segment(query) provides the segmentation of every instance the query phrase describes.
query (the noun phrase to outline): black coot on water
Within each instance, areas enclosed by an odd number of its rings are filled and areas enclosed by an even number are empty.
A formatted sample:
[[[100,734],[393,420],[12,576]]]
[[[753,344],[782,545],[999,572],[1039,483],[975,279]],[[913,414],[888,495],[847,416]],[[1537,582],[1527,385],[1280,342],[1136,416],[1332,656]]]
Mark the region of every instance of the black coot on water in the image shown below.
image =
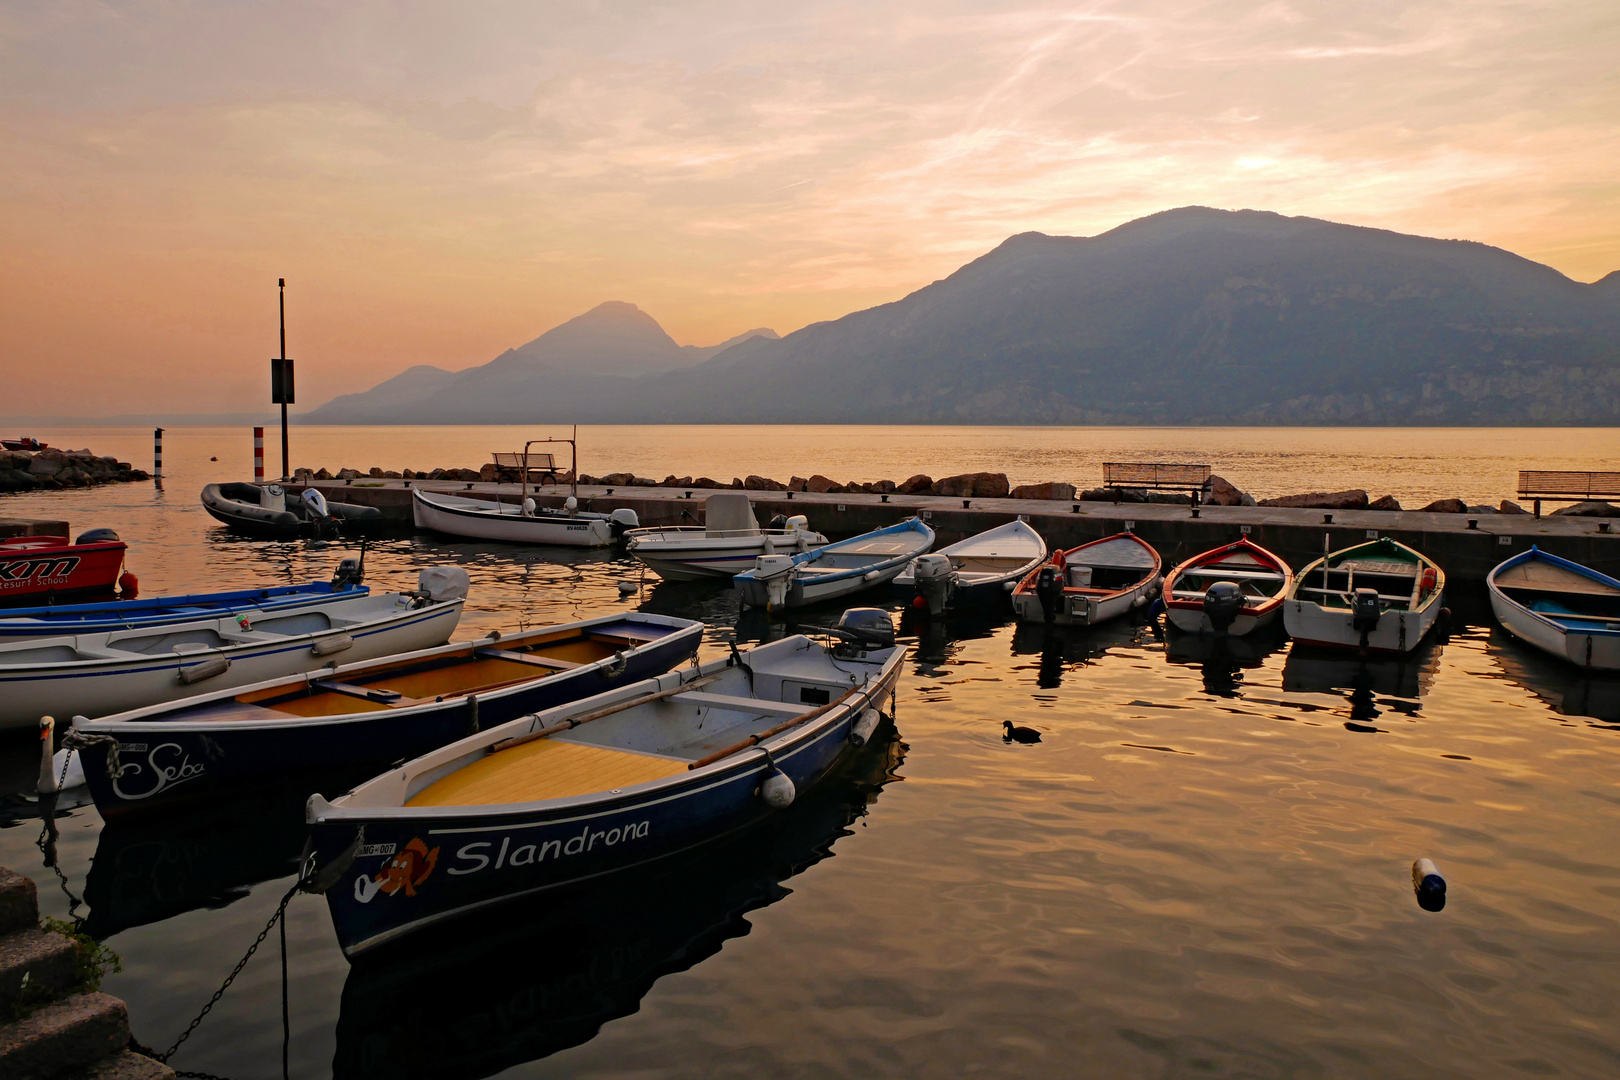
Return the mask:
[[[1041,741],[1041,735],[1037,730],[1028,727],[1015,725],[1010,721],[1003,721],[1004,733],[1003,738],[1005,742],[1016,742],[1026,744],[1035,743]]]

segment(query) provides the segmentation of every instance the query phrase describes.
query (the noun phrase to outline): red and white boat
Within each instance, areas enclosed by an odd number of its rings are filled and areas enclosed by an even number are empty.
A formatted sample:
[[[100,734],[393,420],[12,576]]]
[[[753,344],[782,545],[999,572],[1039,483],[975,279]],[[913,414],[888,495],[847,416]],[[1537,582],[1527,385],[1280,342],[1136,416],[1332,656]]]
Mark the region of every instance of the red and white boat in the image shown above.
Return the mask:
[[[1167,618],[1179,629],[1188,633],[1246,635],[1277,620],[1294,579],[1293,571],[1281,557],[1243,538],[1234,543],[1198,554],[1178,565],[1165,580],[1164,596]]]
[[[1065,551],[1059,551],[1022,580],[1011,595],[1016,614],[1024,621],[1086,626],[1095,625],[1146,605],[1159,592],[1162,562],[1157,550],[1127,531]]]
[[[111,529],[95,529],[82,534],[75,543],[64,536],[26,536],[0,539],[0,606],[38,605],[97,596],[110,596],[117,586],[127,546]]]

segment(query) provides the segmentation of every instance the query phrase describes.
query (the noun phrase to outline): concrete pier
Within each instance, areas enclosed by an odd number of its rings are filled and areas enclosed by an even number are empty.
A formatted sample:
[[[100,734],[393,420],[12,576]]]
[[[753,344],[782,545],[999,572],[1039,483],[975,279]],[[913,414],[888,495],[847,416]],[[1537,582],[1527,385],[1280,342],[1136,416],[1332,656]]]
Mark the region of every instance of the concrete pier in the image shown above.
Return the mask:
[[[1333,550],[1385,535],[1424,552],[1441,565],[1453,585],[1479,586],[1492,566],[1532,545],[1614,576],[1620,576],[1620,532],[1608,533],[1606,519],[1498,514],[1477,515],[1390,511],[1338,511],[1261,507],[1200,507],[1196,518],[1188,506],[1148,503],[1055,502],[1015,499],[964,499],[939,496],[747,491],[762,522],[777,513],[806,515],[812,528],[835,539],[854,535],[919,514],[939,533],[941,546],[1022,516],[1054,547],[1068,548],[1129,528],[1160,551],[1167,567],[1194,554],[1246,536],[1300,567],[1321,555],[1325,540]],[[517,502],[521,489],[516,483],[375,480],[310,482],[329,500],[375,506],[393,523],[408,528],[411,520],[411,487],[461,496]],[[602,513],[625,506],[635,511],[644,526],[689,525],[701,522],[703,501],[712,490],[646,487],[579,486],[580,508]],[[551,486],[528,489],[540,505],[560,506],[570,489]]]

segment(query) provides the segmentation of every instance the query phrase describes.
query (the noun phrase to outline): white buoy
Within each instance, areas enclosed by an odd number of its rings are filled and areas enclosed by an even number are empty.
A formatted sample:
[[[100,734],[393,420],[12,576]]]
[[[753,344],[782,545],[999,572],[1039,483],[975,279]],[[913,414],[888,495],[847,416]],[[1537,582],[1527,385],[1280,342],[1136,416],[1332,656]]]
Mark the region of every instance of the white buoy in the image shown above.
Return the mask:
[[[54,718],[48,715],[41,717],[38,727],[41,752],[41,759],[37,790],[39,794],[51,794],[59,791],[57,777],[54,767]]]
[[[784,773],[779,770],[775,770],[761,783],[760,794],[767,805],[774,809],[783,809],[792,804],[796,795],[796,789],[791,779]]]
[[[1420,858],[1412,864],[1412,879],[1414,888],[1420,907],[1430,911],[1439,911],[1445,907],[1447,886],[1436,865],[1430,858]]]

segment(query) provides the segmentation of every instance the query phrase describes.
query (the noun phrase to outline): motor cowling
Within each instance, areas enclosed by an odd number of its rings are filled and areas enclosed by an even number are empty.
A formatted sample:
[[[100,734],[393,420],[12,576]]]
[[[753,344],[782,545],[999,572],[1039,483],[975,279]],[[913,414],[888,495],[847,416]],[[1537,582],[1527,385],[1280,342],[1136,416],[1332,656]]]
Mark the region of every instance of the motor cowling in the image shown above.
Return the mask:
[[[783,605],[791,582],[794,565],[793,557],[786,555],[766,554],[755,557],[754,575],[765,586],[767,608],[775,608]]]
[[[615,537],[620,537],[626,532],[640,527],[639,518],[634,510],[627,508],[619,508],[612,511],[609,515],[610,527]]]
[[[1218,634],[1226,634],[1244,607],[1244,599],[1240,585],[1229,581],[1216,581],[1205,592],[1203,602],[1203,610],[1214,632]]]
[[[425,568],[419,572],[418,591],[434,602],[443,602],[466,598],[470,585],[468,572],[462,567],[445,565]]]
[[[953,570],[949,557],[942,554],[923,554],[913,561],[912,568],[917,594],[924,599],[929,614],[938,615],[944,612],[949,597]]]
[[[76,537],[75,544],[81,545],[102,542],[119,541],[119,535],[112,529],[103,527],[88,530]]]
[[[350,557],[340,560],[331,580],[331,586],[334,590],[338,590],[360,585],[363,581],[363,565],[360,559]]]
[[[799,532],[809,532],[808,518],[804,515],[794,515],[785,518],[783,528],[790,531]]]
[[[1040,604],[1044,619],[1048,623],[1054,622],[1057,616],[1064,586],[1060,568],[1050,564],[1039,568],[1034,591]]]
[[[1355,590],[1351,605],[1353,629],[1360,633],[1367,634],[1376,629],[1381,615],[1381,610],[1377,590],[1373,588],[1359,588]]]
[[[890,648],[896,645],[896,632],[892,618],[887,612],[877,608],[865,607],[847,609],[840,618],[837,627],[840,635],[858,647],[864,649]]]

